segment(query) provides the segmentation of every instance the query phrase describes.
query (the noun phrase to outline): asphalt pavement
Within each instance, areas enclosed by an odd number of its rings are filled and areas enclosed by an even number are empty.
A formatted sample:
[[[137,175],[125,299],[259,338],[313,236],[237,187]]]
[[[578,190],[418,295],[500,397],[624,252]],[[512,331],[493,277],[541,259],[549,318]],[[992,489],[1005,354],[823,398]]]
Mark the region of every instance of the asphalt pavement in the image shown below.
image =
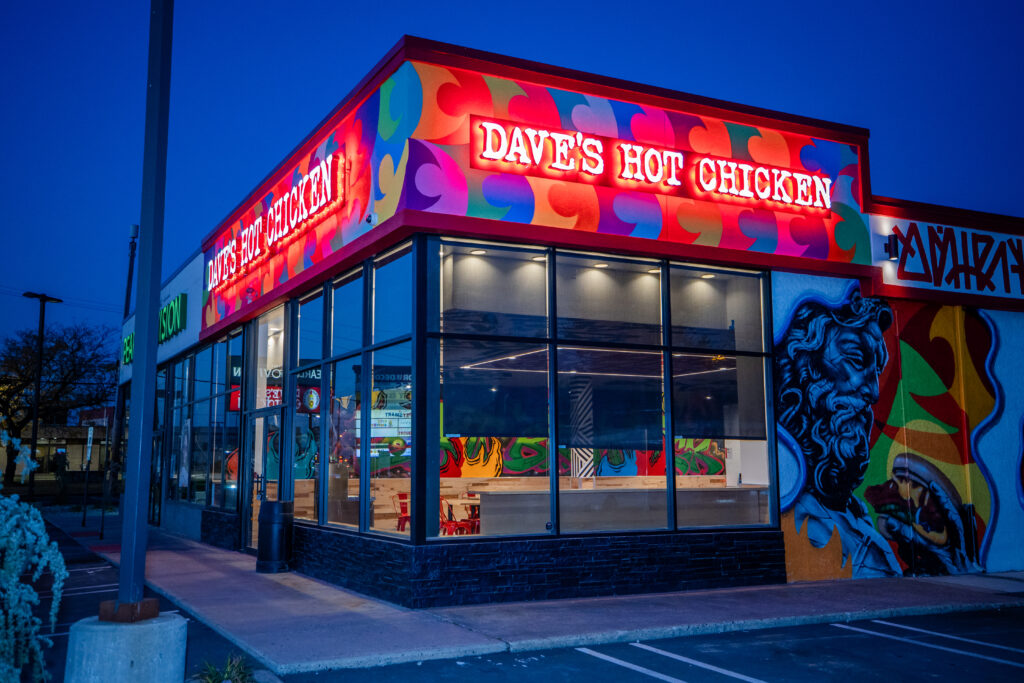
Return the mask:
[[[379,673],[413,666],[417,672],[434,671],[431,667],[470,666],[476,657],[495,657],[507,671],[534,656],[557,662],[567,657],[600,660],[603,667],[618,666],[613,661],[582,651],[590,650],[630,662],[614,653],[647,656],[657,654],[629,644],[688,636],[688,640],[721,634],[790,627],[824,630],[832,640],[843,639],[872,651],[872,640],[889,640],[830,625],[870,620],[891,620],[923,615],[1000,610],[1024,607],[1024,572],[959,576],[833,581],[699,591],[410,610],[295,573],[256,574],[254,557],[242,553],[226,551],[150,529],[147,559],[147,585],[221,638],[215,652],[223,657],[232,647],[246,653],[252,661],[279,676],[373,667]],[[49,521],[77,534],[75,539],[114,564],[119,560],[118,518],[107,518],[108,539],[104,541],[91,534],[99,520],[91,521],[82,534],[80,513],[43,511]],[[349,671],[353,681],[363,674]],[[805,650],[810,657],[818,645]]]
[[[80,541],[84,538],[99,540],[97,530],[79,530],[68,533],[48,523],[47,528],[51,540],[57,542],[68,572],[54,631],[49,630],[48,615],[52,601],[52,575],[48,574],[41,578],[36,587],[41,600],[33,612],[44,620],[43,634],[51,639],[53,646],[44,650],[47,670],[55,681],[63,681],[70,628],[78,620],[98,615],[99,602],[117,597],[119,573],[117,566],[85,547]],[[186,675],[193,676],[208,662],[222,667],[229,656],[242,656],[256,669],[263,668],[231,642],[208,627],[173,601],[159,596],[147,587],[145,597],[159,597],[161,612],[178,613],[187,619]],[[74,537],[70,534],[87,534]]]
[[[846,681],[890,683],[895,680],[968,680],[976,682],[1020,679],[1024,665],[1024,608],[1009,608],[1001,610],[818,624],[656,640],[420,662],[367,669],[285,676],[284,683],[398,683],[410,680],[469,680],[479,683],[506,681],[614,681],[618,683],[665,681],[670,683],[702,681],[717,682],[736,680],[758,683],[778,681]]]

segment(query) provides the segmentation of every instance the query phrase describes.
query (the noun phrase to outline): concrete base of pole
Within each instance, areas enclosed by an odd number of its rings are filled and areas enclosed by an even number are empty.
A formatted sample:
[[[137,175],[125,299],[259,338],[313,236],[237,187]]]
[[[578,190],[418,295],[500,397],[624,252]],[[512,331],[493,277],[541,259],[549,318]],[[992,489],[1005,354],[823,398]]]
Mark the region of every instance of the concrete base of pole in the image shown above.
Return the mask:
[[[69,683],[109,683],[118,682],[155,683],[181,683],[185,674],[187,620],[176,614],[164,614],[152,619],[133,623],[102,622],[96,617],[86,618],[75,623],[70,630],[66,664],[65,680]]]

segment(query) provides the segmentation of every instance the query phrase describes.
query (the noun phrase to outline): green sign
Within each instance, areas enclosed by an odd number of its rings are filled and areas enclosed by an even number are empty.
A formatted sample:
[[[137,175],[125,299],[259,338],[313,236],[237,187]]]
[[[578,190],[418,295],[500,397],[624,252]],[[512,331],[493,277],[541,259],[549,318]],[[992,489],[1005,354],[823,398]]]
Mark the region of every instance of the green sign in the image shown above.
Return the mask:
[[[159,328],[158,339],[158,344],[162,344],[185,329],[187,320],[187,293],[181,293],[160,309],[158,313]],[[122,341],[122,355],[121,359],[122,365],[128,365],[132,363],[134,354],[134,332]]]
[[[121,359],[122,365],[127,365],[132,364],[134,352],[134,332],[124,339],[122,343],[122,357]]]
[[[184,330],[186,326],[187,296],[185,293],[181,293],[166,305],[160,309],[158,314],[159,318],[159,330],[158,343],[162,343]]]

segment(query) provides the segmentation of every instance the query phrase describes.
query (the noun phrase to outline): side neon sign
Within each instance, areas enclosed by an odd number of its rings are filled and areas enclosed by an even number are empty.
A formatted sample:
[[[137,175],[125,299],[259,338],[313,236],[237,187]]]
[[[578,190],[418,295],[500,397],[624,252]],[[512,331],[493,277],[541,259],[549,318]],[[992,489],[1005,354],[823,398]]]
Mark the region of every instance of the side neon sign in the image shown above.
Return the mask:
[[[657,146],[564,130],[554,130],[526,124],[471,117],[470,167],[491,172],[501,172],[604,186],[620,189],[690,197],[696,199],[766,205],[772,208],[811,213],[828,213],[831,209],[832,179],[825,175],[800,172],[777,167],[721,158]]]
[[[314,227],[330,214],[329,210],[344,204],[345,172],[343,159],[333,153],[315,165],[286,191],[275,198],[271,193],[249,214],[256,214],[249,223],[241,225],[238,234],[221,247],[206,264],[206,285],[208,291],[214,292],[241,277],[267,260]]]

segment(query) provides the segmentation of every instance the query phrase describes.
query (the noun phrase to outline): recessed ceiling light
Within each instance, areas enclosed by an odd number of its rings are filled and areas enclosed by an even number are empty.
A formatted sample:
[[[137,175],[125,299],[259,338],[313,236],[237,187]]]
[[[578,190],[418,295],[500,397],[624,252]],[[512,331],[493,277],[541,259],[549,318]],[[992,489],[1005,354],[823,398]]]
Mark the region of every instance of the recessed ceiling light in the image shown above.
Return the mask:
[[[607,268],[609,264],[605,263],[598,263],[594,265],[594,268]]]
[[[705,273],[700,276],[703,279],[713,279],[716,275],[712,273]]]
[[[647,271],[648,273],[653,274],[660,274],[660,268],[652,268]]]
[[[497,388],[495,387],[491,387],[490,391],[495,392],[497,392]]]
[[[536,256],[532,257],[532,260],[535,261],[539,262],[546,261],[547,256],[543,255],[538,255],[540,256]]]
[[[487,251],[483,249],[475,249],[468,252],[472,255],[484,255]]]
[[[710,395],[705,396],[706,400],[712,400],[712,396]]]

